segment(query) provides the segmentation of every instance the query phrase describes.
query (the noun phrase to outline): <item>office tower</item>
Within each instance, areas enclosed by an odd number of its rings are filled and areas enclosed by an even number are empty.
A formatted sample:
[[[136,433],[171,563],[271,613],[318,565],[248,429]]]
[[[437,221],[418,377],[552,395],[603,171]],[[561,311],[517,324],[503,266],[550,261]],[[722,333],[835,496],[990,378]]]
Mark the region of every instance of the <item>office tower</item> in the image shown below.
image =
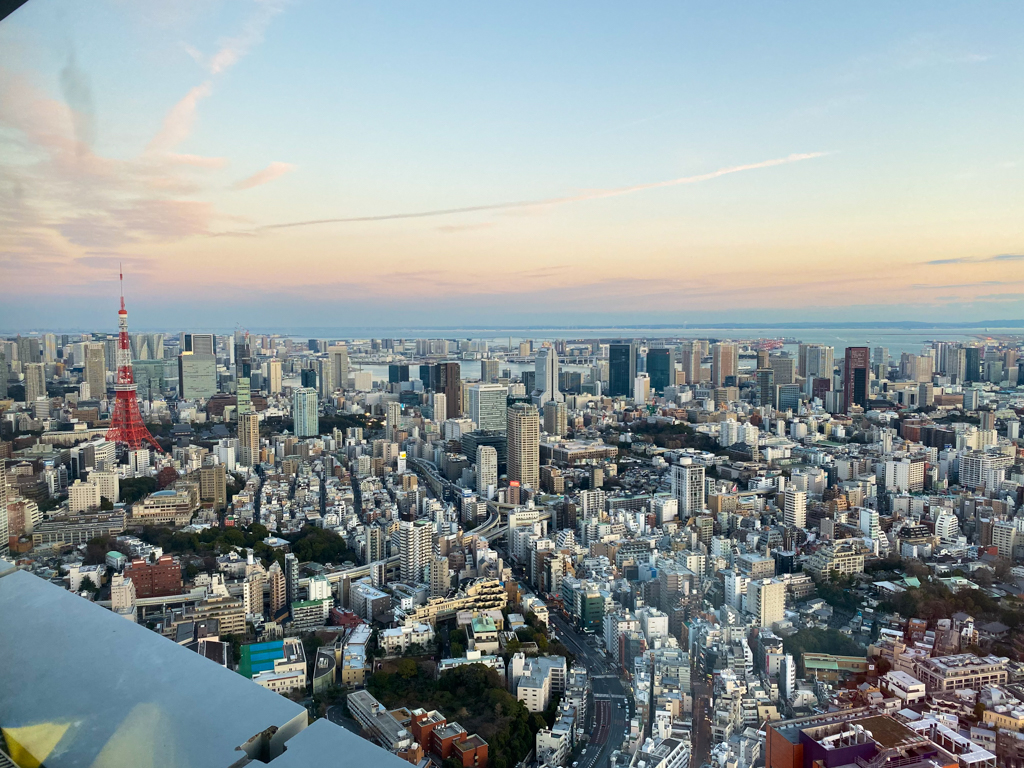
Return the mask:
[[[292,400],[292,411],[294,426],[294,434],[298,437],[311,437],[319,434],[318,399],[316,390],[308,387],[301,387],[294,390]]]
[[[788,489],[784,491],[784,522],[787,527],[806,528],[806,514],[807,492],[793,489]]]
[[[51,333],[45,333],[42,338],[42,352],[43,362],[51,363],[57,361],[57,338],[55,334]]]
[[[319,359],[315,361],[318,395],[322,398],[326,399],[330,397],[338,386],[333,379],[333,365],[329,359]]]
[[[819,378],[825,378],[831,381],[834,371],[834,347],[816,344],[804,345],[806,358],[804,365],[804,371],[801,375],[808,379]]]
[[[478,429],[490,431],[504,431],[506,427],[507,388],[498,384],[480,383],[474,383],[467,387],[468,397],[469,418],[476,424]]]
[[[407,521],[403,520],[399,522],[398,540],[401,580],[407,584],[418,584],[424,581],[425,571],[429,565],[433,554],[432,537],[433,530],[432,524],[426,520]]]
[[[693,464],[692,460],[684,458],[680,464],[672,466],[671,482],[672,486],[672,493],[678,504],[678,513],[681,520],[685,520],[696,515],[700,515],[705,507],[705,471],[704,466]]]
[[[755,373],[759,396],[759,404],[762,406],[768,406],[777,407],[777,402],[775,396],[774,370],[771,368],[758,369]]]
[[[333,380],[338,388],[344,389],[348,389],[349,367],[349,360],[346,344],[338,344],[328,347],[328,359],[331,361],[332,367]]]
[[[507,469],[507,436],[504,428],[500,431],[489,431],[477,430],[463,434],[461,438],[462,452],[468,457],[473,457],[477,455],[480,446],[487,446],[495,449],[497,456],[497,471],[499,475]]]
[[[304,368],[300,370],[300,385],[305,388],[315,389],[317,386],[317,376],[315,368]]]
[[[6,358],[6,354],[2,348],[0,348],[0,399],[3,399],[7,398],[8,392],[8,381],[10,373],[10,367]]]
[[[208,399],[217,393],[217,375],[216,358],[212,355],[189,352],[183,352],[179,354],[178,389],[179,398],[184,400],[191,399]]]
[[[216,351],[215,340],[213,334],[205,334],[183,333],[181,337],[181,351],[197,355],[205,355],[216,356]]]
[[[462,391],[461,390],[462,384],[460,376],[460,364],[456,362],[447,362],[436,364],[436,382],[435,391],[444,394],[446,399],[446,418],[458,418],[461,414]],[[435,420],[439,420],[435,414]]]
[[[507,408],[508,474],[509,481],[518,481],[521,485],[535,489],[539,488],[539,418],[537,409],[532,405],[524,403],[515,403]]]
[[[440,423],[444,421],[447,417],[447,398],[445,394],[441,393],[435,393],[431,400],[433,416],[433,421]]]
[[[132,371],[127,312],[122,289],[118,316],[119,334],[117,342],[116,375],[114,387],[115,393],[115,402],[110,421],[110,426],[106,434],[106,440],[128,451],[137,450],[148,445],[160,453],[162,450],[143,422],[139,406],[137,393]]]
[[[499,378],[500,371],[499,370],[500,361],[495,359],[483,359],[481,362],[481,380],[485,383],[490,383]]]
[[[389,364],[389,383],[394,384],[398,384],[409,381],[409,364]]]
[[[105,345],[101,343],[87,343],[85,353],[85,362],[84,377],[89,386],[91,398],[102,399],[106,393],[106,362]]]
[[[267,362],[267,393],[270,395],[280,395],[282,391],[283,380],[281,360],[273,359]]]
[[[769,360],[769,365],[774,373],[774,382],[776,386],[791,384],[796,381],[796,359],[786,356],[771,356]]]
[[[983,348],[979,346],[969,346],[964,348],[965,358],[965,366],[964,383],[968,384],[981,381],[982,377],[981,365]]]
[[[567,410],[564,402],[547,401],[544,405],[544,430],[547,434],[556,435],[560,437],[565,435],[567,431]]]
[[[637,370],[636,357],[636,345],[632,342],[617,342],[609,345],[608,393],[610,397],[631,397]]]
[[[239,414],[238,419],[239,461],[243,466],[257,466],[260,462],[260,450],[259,417],[255,411],[251,410],[245,413]]]
[[[738,346],[734,343],[720,342],[711,346],[712,361],[711,376],[713,386],[720,387],[725,384],[728,377],[734,377],[738,374],[739,368]]]
[[[684,376],[686,384],[698,384],[701,380],[702,356],[700,343],[695,340],[683,342],[679,347],[679,358],[682,372]]]
[[[401,424],[401,403],[396,401],[389,401],[386,405],[386,439],[391,442],[396,441],[396,436]]]
[[[532,395],[535,404],[540,405],[549,401],[561,402],[564,398],[559,389],[559,362],[557,352],[551,347],[544,347],[537,351],[535,362],[535,372],[534,389]]]
[[[23,364],[22,368],[24,375],[24,390],[26,403],[30,405],[36,402],[37,398],[46,397],[45,375],[43,363],[30,363]]]
[[[22,337],[19,335],[16,340],[18,352],[17,359],[24,364],[41,362],[41,353],[38,339],[33,337]]]
[[[888,348],[882,347],[874,347],[872,353],[872,361],[873,365],[887,368],[889,364],[889,352]]]
[[[946,348],[945,355],[945,365],[942,371],[945,375],[949,376],[952,382],[956,384],[963,384],[965,379],[966,369],[966,350],[961,346],[954,346]]]
[[[852,406],[857,405],[867,410],[870,382],[869,359],[869,349],[865,347],[846,347],[843,371],[844,395],[844,413],[849,413]]]
[[[477,447],[476,460],[477,482],[476,491],[486,498],[490,498],[492,489],[496,489],[498,481],[498,457],[496,449],[490,446],[482,445]]]
[[[653,348],[648,351],[647,358],[647,372],[650,378],[650,384],[652,392],[663,393],[666,387],[675,384],[673,363],[671,350],[667,348]]]
[[[160,360],[164,359],[164,345],[165,335],[162,333],[151,333],[147,335],[147,343],[150,360]]]

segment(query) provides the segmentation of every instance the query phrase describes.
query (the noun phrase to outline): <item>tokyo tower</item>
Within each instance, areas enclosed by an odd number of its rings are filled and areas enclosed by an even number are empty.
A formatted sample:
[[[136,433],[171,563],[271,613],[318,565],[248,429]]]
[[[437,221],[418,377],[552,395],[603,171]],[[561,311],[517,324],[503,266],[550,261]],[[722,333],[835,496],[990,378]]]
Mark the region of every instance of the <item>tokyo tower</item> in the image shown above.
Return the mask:
[[[115,404],[111,418],[111,423],[106,435],[106,439],[117,443],[118,447],[126,447],[130,450],[137,450],[147,443],[158,452],[162,450],[143,422],[140,411],[132,371],[128,329],[128,316],[125,307],[123,292],[123,272],[119,273],[121,285],[120,310],[118,315],[119,333],[117,357],[117,378],[115,384]]]

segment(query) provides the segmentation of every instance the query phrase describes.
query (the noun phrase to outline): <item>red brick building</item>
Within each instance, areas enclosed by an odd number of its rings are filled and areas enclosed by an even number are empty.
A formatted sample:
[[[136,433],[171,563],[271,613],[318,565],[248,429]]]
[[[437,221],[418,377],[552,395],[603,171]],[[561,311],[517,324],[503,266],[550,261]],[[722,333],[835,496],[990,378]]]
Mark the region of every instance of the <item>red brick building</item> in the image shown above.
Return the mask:
[[[488,743],[476,734],[468,734],[464,728],[457,723],[448,723],[443,715],[435,710],[428,712],[418,708],[412,712],[410,731],[423,750],[436,756],[442,761],[453,756],[459,759],[464,768],[486,768],[488,759]]]
[[[135,587],[137,597],[156,597],[182,594],[182,576],[180,563],[174,560],[171,555],[163,555],[154,563],[149,563],[142,559],[134,559],[130,565],[125,569],[124,576],[131,579]]]

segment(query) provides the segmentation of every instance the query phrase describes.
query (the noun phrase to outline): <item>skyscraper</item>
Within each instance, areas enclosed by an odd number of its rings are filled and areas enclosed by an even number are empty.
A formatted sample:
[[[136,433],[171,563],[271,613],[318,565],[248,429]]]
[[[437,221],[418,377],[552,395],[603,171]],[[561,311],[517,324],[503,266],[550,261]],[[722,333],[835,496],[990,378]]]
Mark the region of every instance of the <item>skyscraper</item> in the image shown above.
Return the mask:
[[[508,481],[518,481],[521,485],[535,489],[539,488],[539,418],[537,409],[532,405],[524,403],[515,403],[507,408],[508,464]]]
[[[560,437],[565,435],[567,431],[567,410],[564,402],[547,401],[544,405],[544,430],[547,434],[556,435]]]
[[[701,378],[702,358],[700,341],[690,340],[682,343],[679,347],[679,358],[683,375],[687,384],[696,384],[700,382]]]
[[[808,379],[823,378],[831,380],[834,372],[834,348],[830,346],[815,344],[804,345],[805,353],[804,369],[801,375]]]
[[[672,466],[671,484],[672,492],[678,503],[678,513],[681,520],[701,514],[705,507],[705,468],[701,465],[692,464],[692,460],[684,458],[680,464]]]
[[[216,351],[215,339],[213,334],[205,334],[183,333],[181,337],[181,351],[199,355],[205,355],[216,356]]]
[[[281,361],[275,359],[267,361],[267,393],[270,395],[280,395],[282,391],[283,381]]]
[[[401,417],[401,403],[397,401],[389,401],[386,405],[386,440],[395,442],[397,433],[400,427]]]
[[[318,400],[316,389],[301,387],[293,390],[292,405],[292,411],[294,426],[294,434],[299,437],[311,437],[319,434]]]
[[[398,384],[409,381],[409,364],[389,364],[389,383],[394,384]]]
[[[477,482],[477,492],[486,498],[490,498],[490,489],[497,488],[498,476],[498,457],[496,449],[490,446],[480,445],[477,449],[476,460]]]
[[[436,374],[436,382],[435,391],[444,394],[446,399],[446,418],[457,418],[461,415],[462,391],[461,373],[460,364],[456,362],[439,363],[435,368]],[[442,420],[436,415],[435,420]]]
[[[85,353],[85,362],[84,377],[89,386],[90,396],[95,399],[103,399],[106,393],[106,358],[105,345],[101,343],[87,343]]]
[[[870,380],[870,350],[866,347],[848,347],[845,351],[845,355],[843,371],[844,393],[844,412],[848,413],[854,404],[866,409],[869,394]]]
[[[712,366],[711,370],[712,384],[717,387],[723,386],[726,382],[727,377],[735,377],[739,372],[738,353],[738,347],[735,343],[721,342],[713,345],[711,349],[712,359]]]
[[[969,346],[964,348],[965,358],[965,362],[964,383],[972,383],[982,381],[982,368],[981,364],[982,360],[983,347],[979,346]]]
[[[260,454],[259,419],[258,415],[253,409],[244,413],[240,413],[238,417],[239,461],[243,466],[255,466],[259,464]]]
[[[535,362],[535,376],[533,396],[534,403],[539,406],[549,401],[561,402],[564,398],[559,389],[559,362],[557,352],[551,347],[544,347],[537,351]]]
[[[650,378],[651,391],[658,393],[663,393],[666,387],[674,384],[674,374],[671,350],[667,348],[654,348],[648,350],[647,359],[647,372]]]
[[[468,398],[469,418],[476,424],[478,429],[492,431],[504,431],[506,426],[507,388],[498,384],[480,383],[475,383],[468,386]]]
[[[499,366],[501,361],[494,359],[483,359],[481,362],[481,380],[485,383],[491,383],[499,377],[500,371]]]
[[[775,395],[774,370],[771,368],[762,368],[755,372],[759,396],[759,404],[762,406],[768,406],[777,407],[777,403]]]
[[[287,581],[283,571],[279,563],[275,561],[271,565],[268,571],[267,578],[270,595],[270,613],[272,618],[275,618],[285,611],[288,605],[287,596]]]
[[[333,381],[335,382],[335,386],[343,390],[348,388],[349,366],[349,360],[346,344],[338,344],[328,347],[328,357],[332,365]]]
[[[769,357],[769,365],[772,369],[774,373],[774,383],[778,386],[790,384],[796,382],[796,360],[788,356],[780,355]]]
[[[788,527],[806,528],[806,512],[807,492],[795,489],[786,489],[784,493],[784,523]]]
[[[433,554],[432,537],[432,524],[426,520],[411,521],[403,520],[399,522],[398,537],[401,580],[408,584],[415,584],[422,583]]]
[[[25,399],[27,404],[32,405],[39,397],[46,397],[45,376],[43,363],[29,363],[23,365],[23,371],[25,379],[24,385]]]
[[[8,496],[6,480],[5,465],[4,461],[0,459],[0,557],[7,557],[9,554],[9,535]]]
[[[617,342],[609,345],[608,395],[612,397],[632,397],[632,389],[636,376],[636,345],[632,342]]]

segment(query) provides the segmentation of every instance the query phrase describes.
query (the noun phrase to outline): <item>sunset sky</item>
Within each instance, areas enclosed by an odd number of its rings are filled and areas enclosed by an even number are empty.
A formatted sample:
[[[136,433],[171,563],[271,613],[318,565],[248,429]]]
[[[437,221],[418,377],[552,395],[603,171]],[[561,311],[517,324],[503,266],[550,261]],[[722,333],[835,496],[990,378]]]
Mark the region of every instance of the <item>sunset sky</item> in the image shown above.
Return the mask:
[[[133,328],[253,328],[625,323],[1024,319],[1024,5],[1017,3],[579,3],[384,3],[181,0],[32,0],[0,24],[0,331],[110,327],[116,307],[118,263],[122,263]]]

